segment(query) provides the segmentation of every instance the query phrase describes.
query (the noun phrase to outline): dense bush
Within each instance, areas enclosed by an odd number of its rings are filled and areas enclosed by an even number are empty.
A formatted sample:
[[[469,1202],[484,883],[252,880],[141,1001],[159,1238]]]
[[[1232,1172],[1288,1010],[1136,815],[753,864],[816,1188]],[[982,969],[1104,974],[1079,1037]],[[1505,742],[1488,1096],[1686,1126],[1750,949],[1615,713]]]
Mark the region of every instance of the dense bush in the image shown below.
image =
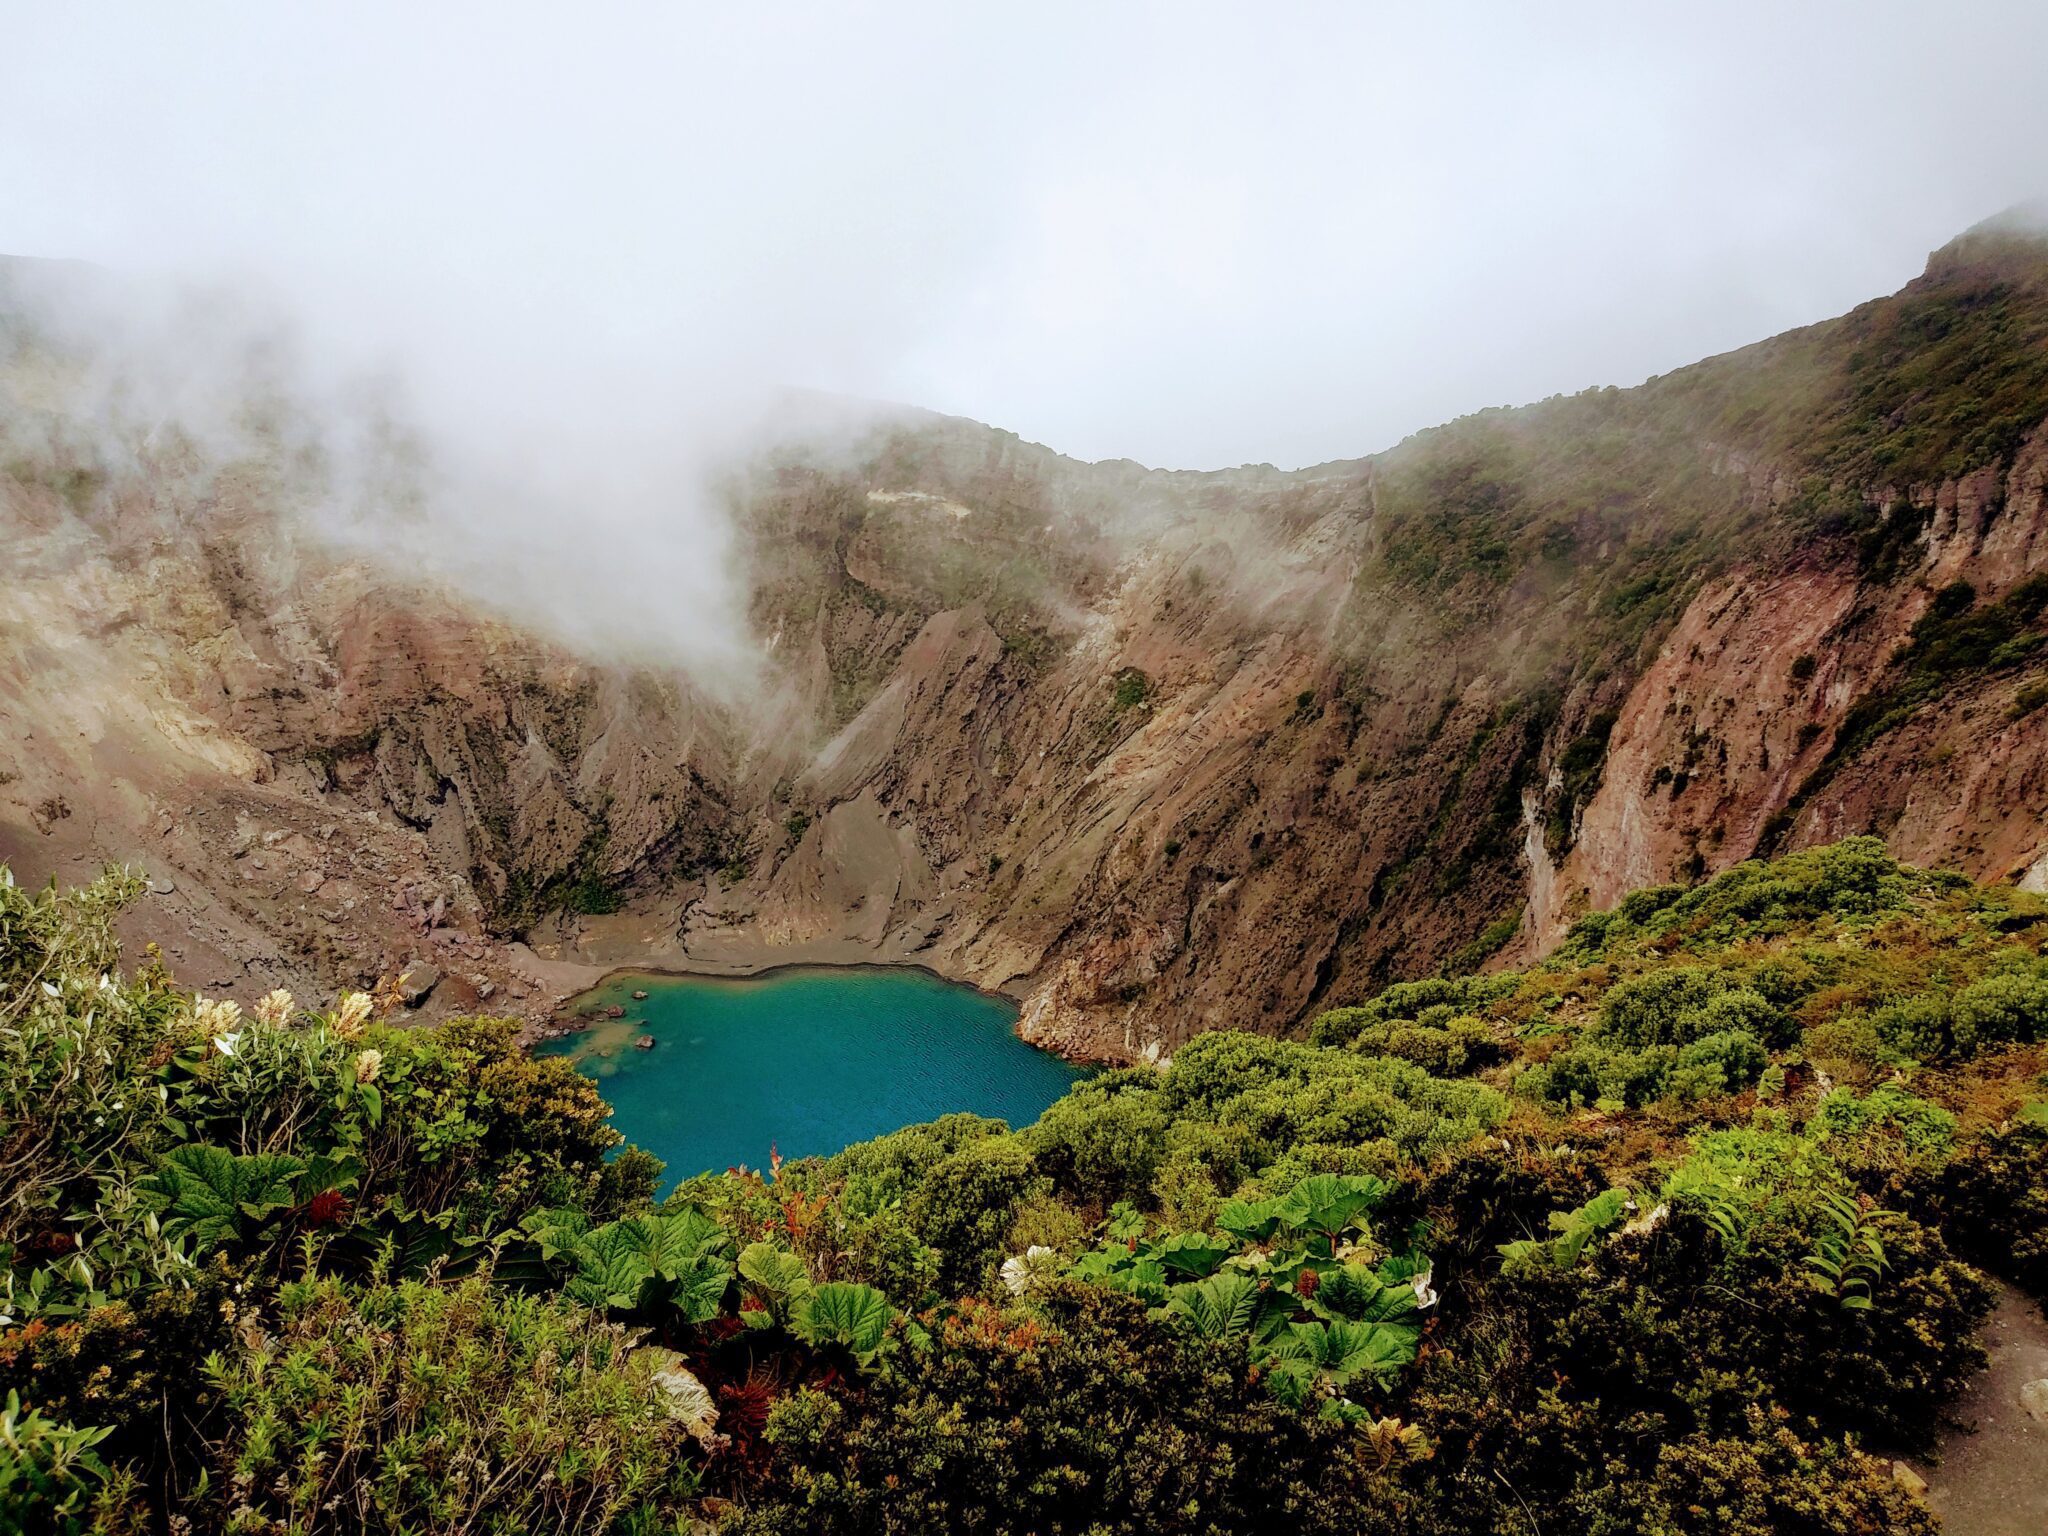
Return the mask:
[[[0,1393],[15,1393],[0,1440],[0,1520],[51,1531],[191,1530],[916,1532],[1348,1530],[1471,1536],[1525,1528],[1700,1533],[1931,1531],[1931,1517],[1857,1447],[1922,1447],[1980,1356],[1973,1337],[1991,1296],[1978,1264],[2039,1292],[2048,1278],[2048,1113],[2039,1104],[2048,990],[2040,899],[1907,870],[1866,839],[1631,897],[1525,971],[1404,983],[1315,1021],[1310,1042],[1200,1033],[1167,1064],[1100,1072],[1026,1128],[956,1114],[817,1159],[687,1179],[657,1210],[658,1163],[618,1142],[596,1089],[562,1062],[528,1057],[505,1020],[393,1030],[359,993],[313,1011],[277,994],[243,1008],[184,994],[156,963],[122,976],[111,921],[137,884],[116,874],[77,893],[0,891],[0,1166],[20,1172],[0,1201]]]
[[[2048,1297],[2048,1114],[2036,1121],[1990,1131],[1969,1143],[1940,1174],[1937,1210],[1957,1247],[1977,1262],[2012,1277],[2039,1297]]]
[[[243,1529],[330,1532],[463,1530],[485,1509],[498,1530],[603,1532],[651,1530],[680,1516],[697,1487],[687,1455],[690,1434],[656,1381],[656,1353],[630,1349],[626,1331],[589,1311],[471,1281],[451,1286],[373,1285],[359,1289],[331,1280],[290,1282],[279,1289],[273,1334],[247,1350],[214,1357],[206,1378],[224,1406],[204,1449],[215,1479],[236,1501],[235,1523]]]
[[[1240,1351],[1150,1324],[1141,1302],[1094,1286],[1066,1286],[1047,1293],[1029,1315],[974,1303],[940,1322],[927,1352],[897,1357],[862,1396],[850,1401],[813,1394],[784,1400],[769,1421],[770,1475],[736,1526],[755,1536],[852,1536],[856,1533],[1126,1533],[1130,1536],[1278,1529],[1338,1533],[1401,1530],[1407,1503],[1368,1436],[1291,1412],[1251,1379]]]

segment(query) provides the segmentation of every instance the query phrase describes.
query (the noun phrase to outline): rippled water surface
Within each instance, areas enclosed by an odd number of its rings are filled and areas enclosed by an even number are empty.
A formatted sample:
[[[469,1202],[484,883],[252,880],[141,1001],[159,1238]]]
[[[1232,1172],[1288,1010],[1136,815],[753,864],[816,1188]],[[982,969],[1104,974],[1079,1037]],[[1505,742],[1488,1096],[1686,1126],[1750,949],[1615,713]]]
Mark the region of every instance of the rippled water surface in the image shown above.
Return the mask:
[[[566,1055],[597,1082],[614,1108],[613,1124],[631,1140],[665,1159],[668,1181],[738,1164],[765,1167],[772,1146],[785,1157],[829,1154],[855,1142],[957,1110],[1002,1118],[1017,1126],[1030,1123],[1083,1072],[1051,1054],[1026,1045],[1013,1034],[1014,1005],[911,968],[802,967],[741,979],[620,974],[575,1002],[579,1011],[618,1004],[626,1014],[540,1047],[542,1054]]]

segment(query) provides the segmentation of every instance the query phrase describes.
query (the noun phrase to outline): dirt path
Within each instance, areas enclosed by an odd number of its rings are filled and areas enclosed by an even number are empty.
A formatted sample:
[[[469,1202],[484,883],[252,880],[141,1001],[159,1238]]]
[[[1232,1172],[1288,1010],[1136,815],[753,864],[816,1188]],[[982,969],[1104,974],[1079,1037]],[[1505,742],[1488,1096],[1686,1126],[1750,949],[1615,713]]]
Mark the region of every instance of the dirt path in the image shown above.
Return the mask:
[[[1913,1464],[1928,1483],[1927,1503],[1941,1516],[1946,1536],[2048,1536],[2048,1425],[2031,1418],[2019,1401],[2021,1386],[2048,1376],[2048,1322],[2040,1308],[2012,1289],[2004,1289],[1983,1334],[1990,1363],[1952,1409],[1958,1427],[1943,1438],[1941,1465]]]

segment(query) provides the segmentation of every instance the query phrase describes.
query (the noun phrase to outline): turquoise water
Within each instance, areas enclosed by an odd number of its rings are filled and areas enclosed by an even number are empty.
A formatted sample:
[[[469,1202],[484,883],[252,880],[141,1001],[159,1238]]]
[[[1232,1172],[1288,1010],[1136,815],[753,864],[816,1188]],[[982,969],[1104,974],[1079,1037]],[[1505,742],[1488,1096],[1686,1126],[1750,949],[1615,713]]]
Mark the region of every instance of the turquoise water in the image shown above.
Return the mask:
[[[1022,1042],[1013,1032],[1013,1004],[908,968],[802,967],[741,979],[620,974],[576,1001],[577,1011],[620,1004],[626,1016],[538,1047],[539,1054],[566,1055],[595,1080],[614,1109],[613,1124],[633,1142],[665,1159],[668,1181],[741,1164],[764,1169],[772,1147],[786,1158],[833,1153],[855,1142],[958,1110],[998,1117],[1017,1127],[1031,1122],[1084,1071]],[[635,1047],[641,1036],[653,1037],[652,1049]]]

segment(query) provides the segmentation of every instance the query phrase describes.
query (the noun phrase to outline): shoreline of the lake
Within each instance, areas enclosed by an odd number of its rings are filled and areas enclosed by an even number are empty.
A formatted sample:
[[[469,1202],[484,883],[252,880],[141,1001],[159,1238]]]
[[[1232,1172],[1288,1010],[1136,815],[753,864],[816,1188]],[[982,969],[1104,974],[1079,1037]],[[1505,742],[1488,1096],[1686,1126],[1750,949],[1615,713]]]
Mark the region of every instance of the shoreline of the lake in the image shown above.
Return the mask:
[[[991,1000],[1006,1004],[1021,1014],[1021,1000],[1008,992],[988,989],[946,974],[924,963],[867,960],[847,961],[802,959],[778,961],[745,969],[706,969],[657,964],[633,964],[612,966],[582,989],[563,998],[561,1007],[598,990],[618,976],[651,976],[656,978],[744,982],[764,979],[780,973],[806,970],[833,971],[918,972],[951,986],[963,988]]]
[[[621,975],[640,975],[660,978],[746,981],[800,969],[914,971],[1010,1005],[1016,1011],[1011,1030],[1015,1034],[1029,988],[1021,976],[999,988],[989,988],[913,959],[875,959],[873,947],[853,941],[828,940],[804,945],[772,946],[779,951],[802,950],[801,958],[718,960],[678,952],[644,960],[584,961],[545,957],[534,951],[530,939],[523,943],[535,966],[545,968],[553,994],[548,1021],[533,1021],[522,1033],[522,1043],[529,1049],[540,1043],[579,1033],[600,1021],[574,1011],[579,1001]],[[1073,1066],[1102,1070],[1129,1064],[1119,1059],[1071,1053],[1055,1046],[1027,1040],[1028,1044]],[[851,958],[832,958],[843,951]]]

